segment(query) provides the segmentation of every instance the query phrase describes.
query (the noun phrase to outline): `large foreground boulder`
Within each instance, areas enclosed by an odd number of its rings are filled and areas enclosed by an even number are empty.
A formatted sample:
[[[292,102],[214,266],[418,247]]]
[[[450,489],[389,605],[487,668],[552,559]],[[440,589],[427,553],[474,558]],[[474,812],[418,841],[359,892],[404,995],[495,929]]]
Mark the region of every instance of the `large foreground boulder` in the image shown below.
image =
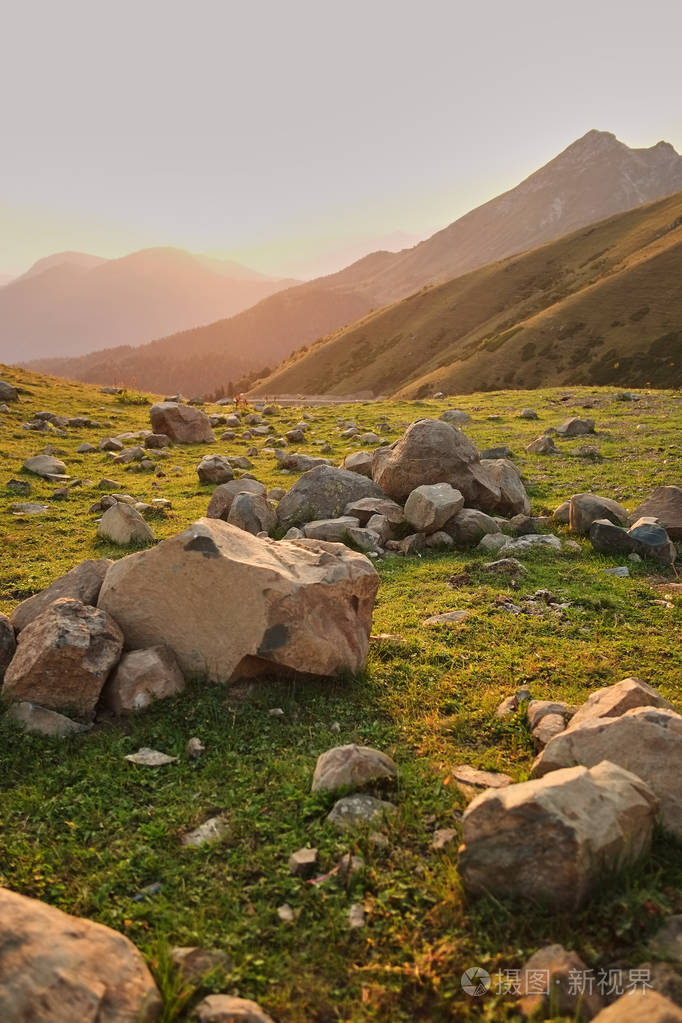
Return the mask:
[[[665,708],[637,707],[617,717],[607,717],[584,721],[555,736],[536,759],[532,771],[533,777],[543,777],[556,770],[576,765],[591,767],[605,759],[637,775],[655,792],[659,799],[663,825],[682,839],[682,790],[679,779],[682,775],[682,716]]]
[[[259,538],[220,520],[202,518],[182,533],[150,549],[116,561],[107,572],[99,598],[99,607],[113,616],[123,629],[128,647],[137,649],[164,643],[172,649],[184,674],[225,682],[242,677],[285,669],[307,674],[332,675],[359,670],[364,664],[368,650],[372,611],[379,579],[369,559],[341,545],[312,540],[276,541]]]
[[[486,791],[471,803],[463,816],[463,844],[460,850],[459,869],[465,885],[472,893],[522,897],[567,908],[581,906],[598,877],[636,861],[649,847],[658,808],[658,799],[643,780],[613,763],[603,762],[592,768],[578,767],[557,771],[542,779]]]
[[[455,427],[438,420],[424,419],[411,424],[401,438],[389,447],[380,448],[375,452],[372,477],[384,493],[397,500],[404,501],[418,486],[447,482],[462,493],[468,505],[483,506],[482,502],[489,504],[500,498],[499,488],[481,466],[477,449],[465,434]]]
[[[162,1006],[158,990],[140,953],[126,937],[100,924],[70,915],[34,899],[0,888],[0,918],[3,922],[0,938],[0,1018],[7,1023],[121,1023],[151,1023],[159,1018]]]
[[[651,495],[633,512],[630,521],[634,523],[644,517],[653,517],[664,527],[669,537],[673,540],[682,540],[682,486],[662,486],[655,489]]]
[[[64,597],[53,603],[19,634],[16,653],[6,673],[2,693],[5,698],[14,702],[26,701],[55,710],[87,718],[92,715],[104,684],[120,656],[123,646],[123,634],[114,620],[106,613],[72,598]]]
[[[197,408],[171,401],[165,401],[154,405],[150,410],[150,419],[154,434],[163,434],[178,443],[213,443],[215,439],[210,421],[207,415]]]
[[[330,519],[342,516],[347,505],[363,498],[380,498],[385,497],[380,488],[371,480],[356,472],[325,465],[319,465],[305,472],[280,501],[277,509],[280,524],[285,530],[318,519]]]

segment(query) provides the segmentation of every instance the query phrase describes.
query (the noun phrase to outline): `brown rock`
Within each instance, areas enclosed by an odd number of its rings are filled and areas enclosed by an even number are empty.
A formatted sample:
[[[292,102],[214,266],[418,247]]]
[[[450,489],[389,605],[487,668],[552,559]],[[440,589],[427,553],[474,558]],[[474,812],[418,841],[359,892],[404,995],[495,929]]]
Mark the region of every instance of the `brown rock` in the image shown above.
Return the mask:
[[[560,944],[552,944],[539,949],[525,964],[521,972],[519,1009],[526,1016],[551,1009],[553,1015],[576,1017],[590,1021],[603,1006],[603,1000],[600,993],[575,990],[576,986],[571,983],[571,975],[587,973],[587,966],[575,952],[565,950]]]
[[[463,840],[458,861],[463,884],[474,894],[489,893],[499,896],[520,896],[563,907],[577,907],[583,903],[596,880],[610,870],[616,870],[638,859],[649,847],[658,808],[657,797],[641,779],[611,763],[604,762],[589,770],[583,766],[557,771],[544,778],[484,792],[469,805],[463,816]]]
[[[63,597],[71,597],[87,605],[96,605],[100,589],[107,570],[112,563],[109,559],[99,559],[97,560],[86,560],[55,581],[45,589],[20,603],[12,613],[11,620],[15,630],[19,632],[32,622],[54,601]]]
[[[123,635],[117,624],[106,612],[84,605],[81,601],[66,597],[53,603],[20,633],[16,653],[6,674],[2,693],[11,702],[27,701],[55,710],[69,712],[86,718],[91,716],[107,678],[120,656],[123,646]]]
[[[386,754],[370,747],[351,745],[332,748],[318,757],[312,784],[312,791],[335,791],[343,787],[359,788],[370,783],[394,779],[398,773],[395,762]]]
[[[114,616],[123,629],[128,646],[138,649],[163,643],[172,649],[185,675],[198,675],[225,682],[252,674],[271,673],[280,669],[325,676],[358,671],[364,664],[368,650],[372,611],[379,577],[367,558],[341,545],[312,540],[276,541],[259,538],[216,519],[201,519],[184,532],[152,548],[119,560],[108,570],[98,604]]]
[[[655,489],[651,495],[629,516],[632,523],[643,517],[650,516],[656,518],[660,525],[664,527],[672,540],[682,540],[682,486],[662,486]]]
[[[641,990],[627,992],[593,1018],[595,1023],[682,1023],[682,1010],[675,1005],[665,997],[652,990],[641,991]]]
[[[11,661],[16,650],[16,640],[14,628],[9,618],[0,612],[0,683],[2,682],[5,672]]]
[[[257,1003],[247,999],[221,994],[207,996],[201,1001],[194,1011],[198,1023],[274,1023],[273,1019],[263,1011]]]
[[[614,685],[600,689],[591,694],[587,701],[577,710],[570,722],[570,727],[574,728],[588,721],[604,718],[618,717],[627,711],[639,707],[659,707],[671,710],[676,709],[669,703],[652,687],[638,678],[627,678]]]
[[[0,1018],[7,1023],[112,1023],[151,1023],[161,1015],[161,1000],[154,981],[137,949],[122,935],[97,923],[72,916],[38,901],[0,888],[0,918],[3,922],[0,944]]]
[[[491,495],[487,501],[487,496],[484,492],[478,507],[504,516],[529,515],[531,508],[531,503],[516,467],[513,463],[506,459],[482,459],[480,465],[489,478],[500,491],[500,497],[494,500]]]
[[[185,682],[174,655],[168,647],[160,645],[149,648],[132,651],[124,654],[103,690],[102,697],[103,701],[114,713],[121,715],[145,709],[153,702],[176,695],[184,690]]]
[[[153,406],[150,410],[150,417],[152,428],[155,434],[164,434],[172,440],[178,443],[212,443],[215,439],[208,416],[197,408],[170,401],[164,401]]]
[[[217,486],[213,493],[205,517],[220,519],[227,521],[231,506],[236,496],[241,493],[247,493],[264,496],[266,492],[266,487],[258,481],[250,478],[241,478]]]
[[[625,508],[617,502],[611,499],[590,493],[582,493],[571,496],[569,503],[569,526],[571,531],[585,536],[590,532],[590,528],[594,522],[605,519],[616,525],[621,526],[628,522],[628,514]]]

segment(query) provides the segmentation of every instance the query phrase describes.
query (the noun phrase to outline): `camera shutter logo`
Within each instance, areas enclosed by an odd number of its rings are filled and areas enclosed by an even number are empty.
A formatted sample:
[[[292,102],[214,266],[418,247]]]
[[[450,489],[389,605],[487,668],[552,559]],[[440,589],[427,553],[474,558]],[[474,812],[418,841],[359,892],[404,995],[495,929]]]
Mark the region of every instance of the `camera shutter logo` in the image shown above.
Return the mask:
[[[490,974],[486,970],[481,967],[473,967],[466,970],[462,976],[461,981],[461,986],[465,993],[472,997],[480,997],[486,994],[490,990],[491,982]]]

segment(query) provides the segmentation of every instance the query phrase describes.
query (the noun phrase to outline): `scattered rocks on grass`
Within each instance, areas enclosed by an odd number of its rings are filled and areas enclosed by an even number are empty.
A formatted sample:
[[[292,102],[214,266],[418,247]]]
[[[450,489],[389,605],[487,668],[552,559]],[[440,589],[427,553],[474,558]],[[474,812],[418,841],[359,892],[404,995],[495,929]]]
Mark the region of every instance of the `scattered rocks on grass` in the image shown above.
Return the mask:
[[[569,501],[569,526],[572,532],[587,536],[593,523],[598,520],[608,520],[616,525],[624,525],[628,519],[628,514],[625,508],[614,500],[591,493],[580,493],[572,496]]]
[[[348,504],[364,498],[381,498],[385,496],[374,482],[358,473],[325,465],[319,465],[305,472],[281,500],[277,508],[280,523],[284,529],[305,524],[314,520],[339,518]]]
[[[595,432],[595,422],[591,419],[584,419],[577,417],[572,417],[565,420],[561,425],[556,428],[556,433],[560,436],[566,438],[571,438],[591,434]]]
[[[204,456],[197,467],[197,474],[200,482],[205,483],[224,484],[232,480],[234,475],[231,463],[226,456],[215,454]]]
[[[387,754],[370,747],[351,745],[332,748],[318,757],[312,783],[312,791],[336,791],[345,787],[359,788],[371,783],[394,780],[397,775],[397,765]]]

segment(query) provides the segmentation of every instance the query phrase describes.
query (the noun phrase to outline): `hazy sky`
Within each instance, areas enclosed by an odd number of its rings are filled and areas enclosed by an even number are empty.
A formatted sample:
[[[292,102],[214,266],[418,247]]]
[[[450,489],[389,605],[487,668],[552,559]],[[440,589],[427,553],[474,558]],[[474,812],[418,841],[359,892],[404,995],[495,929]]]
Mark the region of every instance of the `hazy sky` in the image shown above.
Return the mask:
[[[330,269],[381,243],[396,247],[429,233],[522,179],[592,127],[612,131],[629,146],[649,146],[664,138],[682,152],[682,4],[673,0],[571,0],[492,0],[477,4],[455,0],[182,0],[4,0],[0,46],[0,271],[18,272],[48,253],[71,248],[111,256],[153,245],[173,245],[235,258],[268,272],[303,276]]]

